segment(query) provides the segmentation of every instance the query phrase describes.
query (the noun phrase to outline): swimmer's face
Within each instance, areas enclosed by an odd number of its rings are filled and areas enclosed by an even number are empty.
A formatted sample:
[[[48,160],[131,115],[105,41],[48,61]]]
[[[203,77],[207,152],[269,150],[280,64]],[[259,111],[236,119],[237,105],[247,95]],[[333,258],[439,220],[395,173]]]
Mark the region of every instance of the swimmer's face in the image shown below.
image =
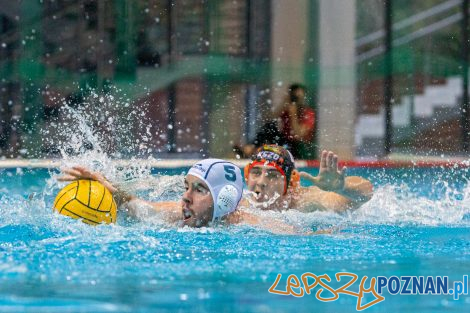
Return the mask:
[[[247,186],[248,190],[255,193],[254,199],[258,202],[263,202],[272,201],[277,198],[278,199],[282,199],[284,192],[284,186],[285,178],[275,167],[262,165],[255,165],[250,169],[247,182]]]
[[[185,178],[185,191],[182,198],[182,206],[183,224],[192,227],[202,227],[207,225],[212,219],[214,209],[214,205],[211,193],[207,185],[200,179],[192,175],[187,175]]]

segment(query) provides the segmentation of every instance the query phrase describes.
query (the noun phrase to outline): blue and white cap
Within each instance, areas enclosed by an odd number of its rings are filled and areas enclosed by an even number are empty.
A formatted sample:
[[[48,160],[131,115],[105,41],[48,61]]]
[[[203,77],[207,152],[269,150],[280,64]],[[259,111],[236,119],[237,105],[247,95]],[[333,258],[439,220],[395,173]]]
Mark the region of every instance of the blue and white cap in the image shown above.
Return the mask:
[[[240,168],[239,168],[233,163],[220,159],[205,159],[198,162],[192,166],[188,173],[204,181],[209,188],[213,199],[214,207],[213,221],[218,218],[222,217],[234,211],[238,205],[242,197],[243,191],[243,182]]]

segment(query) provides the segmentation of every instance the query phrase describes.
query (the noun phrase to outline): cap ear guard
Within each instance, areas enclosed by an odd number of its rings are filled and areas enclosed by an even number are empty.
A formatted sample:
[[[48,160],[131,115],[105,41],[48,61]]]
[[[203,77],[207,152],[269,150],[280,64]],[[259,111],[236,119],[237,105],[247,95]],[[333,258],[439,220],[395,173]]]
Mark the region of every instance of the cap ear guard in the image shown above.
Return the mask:
[[[238,192],[236,188],[232,185],[224,185],[219,192],[215,203],[213,217],[213,222],[217,218],[221,217],[230,213],[235,209],[238,204]]]

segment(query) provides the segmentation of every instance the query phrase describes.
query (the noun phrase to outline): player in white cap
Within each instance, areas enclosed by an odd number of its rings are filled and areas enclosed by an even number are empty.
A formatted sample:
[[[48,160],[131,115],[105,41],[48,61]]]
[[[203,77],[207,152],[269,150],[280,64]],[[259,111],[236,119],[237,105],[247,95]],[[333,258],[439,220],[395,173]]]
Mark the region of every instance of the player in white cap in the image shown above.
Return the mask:
[[[100,173],[91,171],[83,167],[78,166],[63,170],[65,175],[59,177],[58,181],[69,181],[79,179],[90,179],[98,181],[107,187],[112,193],[119,206],[126,208],[131,215],[140,216],[139,212],[149,207],[152,211],[170,213],[163,216],[169,222],[179,221],[182,226],[199,227],[207,226],[212,222],[223,219],[227,224],[243,222],[268,228],[274,232],[293,233],[295,228],[278,221],[262,221],[254,215],[236,210],[243,193],[243,182],[240,168],[232,163],[219,159],[203,159],[192,166],[185,177],[185,190],[180,201],[154,202],[145,201],[119,190]]]
[[[196,227],[205,225],[210,221],[214,221],[223,217],[235,211],[242,197],[243,191],[243,182],[240,169],[232,163],[219,159],[205,159],[193,165],[185,178],[185,183],[186,191],[182,197],[183,206],[182,210],[185,225],[196,226]]]

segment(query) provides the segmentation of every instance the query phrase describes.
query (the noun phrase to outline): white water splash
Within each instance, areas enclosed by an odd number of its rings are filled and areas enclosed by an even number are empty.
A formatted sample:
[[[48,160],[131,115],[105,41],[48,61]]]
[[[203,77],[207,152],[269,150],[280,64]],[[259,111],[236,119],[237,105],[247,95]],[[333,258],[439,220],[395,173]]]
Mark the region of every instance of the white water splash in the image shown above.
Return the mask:
[[[423,225],[470,225],[469,215],[470,213],[470,186],[466,186],[460,191],[450,188],[445,182],[446,190],[443,197],[436,200],[432,200],[418,195],[407,190],[406,185],[398,186],[387,185],[380,188],[375,192],[373,198],[356,211],[347,215],[348,219],[353,222],[375,224],[413,223]]]
[[[450,187],[446,181],[439,180],[437,184],[443,188],[442,196],[438,199],[431,199],[421,195],[416,191],[411,191],[407,184],[403,183],[399,185],[387,184],[376,189],[372,198],[358,209],[340,214],[332,212],[318,211],[309,213],[305,213],[295,210],[287,210],[283,209],[269,211],[261,210],[255,205],[243,209],[262,217],[276,218],[301,228],[317,227],[324,228],[354,224],[365,225],[375,225],[379,224],[392,225],[404,225],[402,224],[433,226],[443,225],[448,226],[470,226],[470,188],[468,184],[460,190]]]
[[[43,145],[49,147],[57,147],[60,154],[62,168],[69,168],[75,166],[82,166],[101,173],[116,186],[131,193],[153,189],[152,198],[158,198],[165,195],[165,190],[173,191],[182,189],[182,184],[170,184],[170,179],[151,176],[151,163],[156,163],[151,145],[152,135],[150,131],[151,123],[146,117],[145,109],[136,110],[128,104],[129,100],[112,94],[99,94],[92,92],[77,108],[66,105],[61,108],[59,120],[50,124],[43,137]],[[56,179],[58,175],[54,174],[52,178],[47,181],[46,196],[54,193],[66,184],[58,184]],[[130,166],[122,167],[116,167],[111,160],[128,156]]]

